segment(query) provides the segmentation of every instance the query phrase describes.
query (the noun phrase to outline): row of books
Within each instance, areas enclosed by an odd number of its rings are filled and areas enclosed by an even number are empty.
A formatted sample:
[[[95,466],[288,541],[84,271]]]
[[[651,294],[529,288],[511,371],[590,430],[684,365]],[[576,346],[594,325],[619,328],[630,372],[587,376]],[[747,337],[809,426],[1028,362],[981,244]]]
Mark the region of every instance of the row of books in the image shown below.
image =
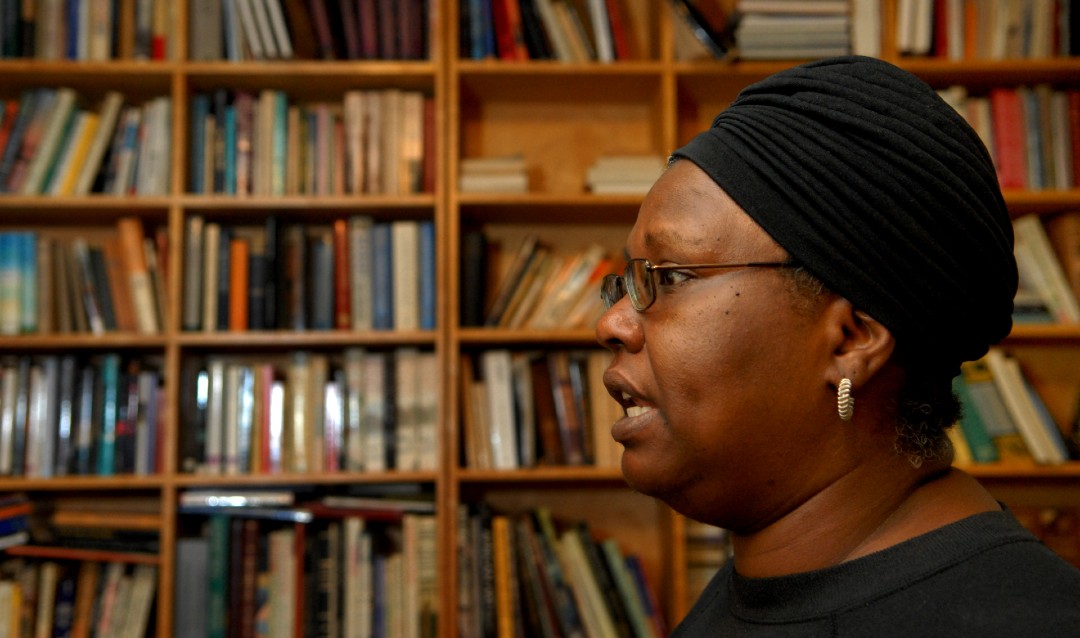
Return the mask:
[[[48,477],[70,475],[152,474],[161,470],[163,391],[159,362],[107,353],[86,358],[71,355],[7,356],[0,363],[0,476]]]
[[[170,41],[168,27],[174,16],[170,15],[173,4],[170,0],[142,0],[130,3],[126,15],[121,9],[122,5],[114,0],[4,0],[0,5],[0,56],[7,58],[34,58],[44,60],[105,61],[115,59],[165,59],[170,57]]]
[[[114,91],[106,92],[97,108],[84,107],[78,94],[71,88],[36,88],[22,91],[18,98],[3,101],[0,130],[0,192],[27,195],[84,195],[95,192],[117,195],[159,195],[168,192],[170,171],[171,98],[164,96],[153,98],[140,105],[124,104],[123,95]]]
[[[461,325],[466,326],[479,326],[546,330],[591,327],[603,311],[599,293],[600,282],[603,276],[621,267],[621,260],[611,255],[600,245],[591,245],[578,252],[562,253],[555,250],[535,235],[526,236],[512,253],[506,253],[510,263],[489,292],[487,269],[497,263],[502,244],[489,241],[481,228],[463,232],[461,274]]]
[[[850,3],[845,0],[807,2],[746,0],[740,0],[736,6],[734,37],[740,58],[749,60],[760,59],[795,59],[845,55],[851,52],[852,23]]]
[[[380,352],[348,347],[340,357],[305,351],[296,352],[269,363],[266,355],[247,357],[210,357],[205,361],[187,360],[181,381],[180,432],[180,458],[182,471],[209,474],[257,474],[403,470],[435,470],[439,464],[436,355],[410,347]]]
[[[434,100],[418,91],[395,89],[346,91],[341,102],[321,101],[298,104],[283,91],[266,89],[259,92],[221,89],[193,95],[191,102],[189,188],[195,194],[282,195],[406,194],[434,191]]]
[[[960,463],[983,463],[1020,458],[1031,459],[1040,464],[1056,464],[1078,458],[1074,432],[1066,437],[1027,378],[1018,361],[1000,348],[993,348],[979,361],[963,363],[960,376],[955,378],[953,387],[963,406],[963,415],[957,425],[953,441]]]
[[[638,49],[631,21],[630,7],[622,0],[465,0],[461,4],[460,56],[465,59],[497,58],[503,60],[556,60],[564,62],[581,62],[590,61],[609,62],[636,58]]]
[[[19,557],[0,561],[0,633],[9,636],[56,636],[120,638],[142,638],[155,633],[152,628],[158,577],[156,566],[151,564],[131,564],[119,561],[37,560]]]
[[[1067,0],[899,0],[897,4],[896,35],[898,50],[903,54],[934,57],[952,60],[988,60],[1041,58],[1077,55],[1080,51],[1080,19],[1075,1]]]
[[[1065,213],[1049,219],[1046,225],[1039,216],[1026,215],[1014,220],[1014,252],[1019,274],[1019,284],[1014,303],[1014,321],[1022,323],[1075,323],[1080,321],[1080,262],[1077,252],[1079,238],[1075,213]]]
[[[136,217],[124,217],[117,221],[114,231],[92,239],[56,237],[33,231],[0,232],[0,335],[70,333],[91,333],[97,335],[118,331],[145,334],[161,333],[165,315],[164,258],[167,242],[163,229],[152,237],[145,236],[142,221]]]
[[[459,506],[457,517],[459,599],[457,635],[468,638],[487,636],[622,636],[630,638],[647,638],[666,635],[657,599],[637,556],[624,554],[614,539],[597,537],[585,521],[556,521],[545,507],[522,513],[501,513],[482,503]]]
[[[194,60],[226,60],[233,61],[275,59],[374,60],[419,60],[428,58],[430,19],[429,0],[364,0],[349,2],[321,0],[193,0],[189,3],[190,19],[189,57]]]
[[[984,95],[969,95],[964,87],[954,86],[942,92],[942,96],[960,112],[978,133],[993,156],[1000,184],[1004,188],[1039,190],[1058,190],[1080,187],[1080,90],[1058,90],[1046,85],[1022,86],[996,87]]]
[[[379,222],[360,214],[325,225],[281,222],[271,215],[262,226],[234,226],[206,220],[195,214],[186,221],[181,325],[184,330],[433,330],[436,322],[436,253],[433,221],[425,220],[401,220]]]
[[[619,467],[621,451],[610,435],[610,425],[622,416],[622,408],[608,394],[603,385],[602,375],[610,360],[609,352],[598,350],[511,351],[506,349],[489,349],[462,361],[462,445],[465,467],[477,469],[511,469],[548,465]]]
[[[386,515],[378,511],[316,504],[308,508],[276,510],[281,513],[310,512],[290,523],[284,515],[276,520],[271,510],[255,511],[244,508],[230,508],[207,515],[202,534],[177,540],[177,592],[174,636],[181,638],[200,636],[405,636],[419,638],[434,636],[438,616],[436,518],[431,514],[401,513]]]

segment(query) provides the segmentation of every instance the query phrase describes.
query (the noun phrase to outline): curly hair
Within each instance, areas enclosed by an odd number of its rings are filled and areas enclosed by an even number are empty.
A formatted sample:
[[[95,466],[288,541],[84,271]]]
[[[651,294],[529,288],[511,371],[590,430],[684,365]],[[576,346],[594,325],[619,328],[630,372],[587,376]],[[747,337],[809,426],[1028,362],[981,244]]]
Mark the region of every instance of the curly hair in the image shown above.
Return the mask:
[[[898,454],[905,455],[913,466],[920,467],[925,461],[951,461],[953,451],[947,430],[953,426],[962,413],[960,402],[952,390],[950,379],[944,379],[939,375],[930,375],[921,370],[913,357],[906,356],[902,344],[898,344],[894,358],[906,371],[904,382],[899,391],[897,403],[894,447]],[[801,265],[783,270],[789,280],[797,303],[806,303],[802,308],[808,311],[810,307],[830,292],[827,286],[811,272]]]

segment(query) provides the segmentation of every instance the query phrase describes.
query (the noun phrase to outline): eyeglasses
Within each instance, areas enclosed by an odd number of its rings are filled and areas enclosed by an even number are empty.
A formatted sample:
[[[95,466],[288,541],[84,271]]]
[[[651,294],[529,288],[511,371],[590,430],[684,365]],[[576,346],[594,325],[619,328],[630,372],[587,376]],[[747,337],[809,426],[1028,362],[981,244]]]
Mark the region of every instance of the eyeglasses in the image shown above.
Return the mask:
[[[782,268],[796,266],[792,262],[751,262],[731,264],[688,264],[655,266],[646,259],[631,259],[627,264],[623,275],[609,274],[604,277],[601,287],[601,297],[606,308],[610,308],[629,293],[633,307],[639,312],[643,312],[655,302],[658,286],[669,285],[679,282],[670,280],[674,271],[680,271],[700,269]]]

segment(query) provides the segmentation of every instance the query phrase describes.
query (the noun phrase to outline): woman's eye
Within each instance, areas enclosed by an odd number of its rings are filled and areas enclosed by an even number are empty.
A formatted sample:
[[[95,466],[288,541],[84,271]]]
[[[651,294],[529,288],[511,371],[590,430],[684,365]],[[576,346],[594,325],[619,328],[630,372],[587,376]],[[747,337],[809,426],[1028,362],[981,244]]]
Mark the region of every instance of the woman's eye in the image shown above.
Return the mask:
[[[678,284],[690,279],[690,274],[676,270],[657,270],[658,284],[662,286],[669,286]]]

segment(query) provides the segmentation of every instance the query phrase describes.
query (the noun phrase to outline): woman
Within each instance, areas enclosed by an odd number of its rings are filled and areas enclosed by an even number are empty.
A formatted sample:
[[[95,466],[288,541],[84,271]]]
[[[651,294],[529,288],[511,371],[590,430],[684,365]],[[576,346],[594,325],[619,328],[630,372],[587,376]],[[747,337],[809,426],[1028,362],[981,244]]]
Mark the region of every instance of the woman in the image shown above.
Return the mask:
[[[747,88],[706,130],[673,154],[672,163],[645,199],[625,247],[629,264],[623,276],[609,276],[602,291],[609,308],[597,326],[598,339],[616,354],[604,380],[626,411],[611,433],[624,447],[622,470],[629,484],[689,517],[731,530],[735,557],[718,573],[674,635],[982,636],[1080,634],[1080,573],[1036,541],[973,478],[954,468],[946,431],[960,411],[949,385],[963,361],[977,358],[1009,332],[1017,275],[1012,253],[1012,228],[989,155],[973,130],[924,83],[889,63],[858,56],[823,60],[784,71]]]

